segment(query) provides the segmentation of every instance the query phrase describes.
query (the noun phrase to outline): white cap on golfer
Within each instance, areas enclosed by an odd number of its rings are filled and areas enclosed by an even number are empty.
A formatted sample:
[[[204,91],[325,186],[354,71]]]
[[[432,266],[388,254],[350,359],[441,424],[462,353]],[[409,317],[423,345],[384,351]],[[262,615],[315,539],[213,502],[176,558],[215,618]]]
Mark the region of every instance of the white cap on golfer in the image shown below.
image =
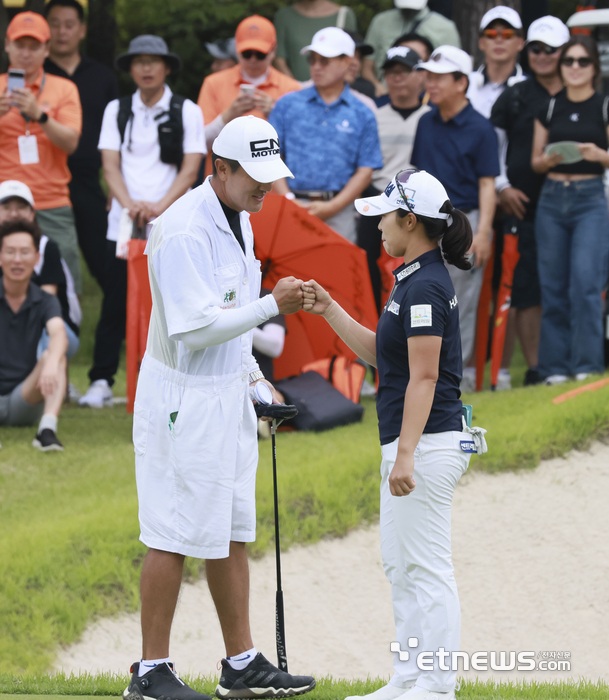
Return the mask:
[[[327,27],[320,30],[314,34],[311,44],[301,49],[300,53],[303,55],[308,52],[314,52],[324,57],[331,58],[343,55],[354,57],[356,48],[355,41],[344,31],[337,27]]]
[[[468,76],[472,72],[473,68],[472,59],[465,51],[450,45],[442,45],[433,51],[428,61],[419,63],[415,66],[415,70],[426,70],[432,73],[441,74],[460,72]]]
[[[550,15],[539,18],[530,24],[527,34],[527,44],[536,41],[541,42],[553,48],[559,48],[569,41],[570,35],[569,29],[561,20],[556,17]]]
[[[14,197],[20,198],[24,200],[34,209],[34,201],[32,193],[29,187],[23,182],[15,180],[8,180],[0,183],[0,204]]]
[[[422,216],[437,219],[447,219],[449,214],[445,206],[449,198],[445,189],[438,179],[425,171],[411,170],[400,171],[390,182],[382,194],[374,197],[356,199],[354,203],[357,211],[364,216],[377,216],[401,209]],[[403,200],[400,190],[400,186],[407,199],[407,205]]]
[[[489,25],[493,22],[499,20],[516,29],[522,29],[522,23],[520,15],[513,9],[509,7],[500,5],[492,8],[485,13],[482,18],[479,26],[480,31],[484,30]]]
[[[250,115],[236,118],[229,122],[222,130],[214,142],[212,148],[213,153],[217,156],[237,161],[248,175],[260,183],[269,183],[285,177],[294,177],[281,158],[279,141],[277,132],[270,123],[262,119]]]

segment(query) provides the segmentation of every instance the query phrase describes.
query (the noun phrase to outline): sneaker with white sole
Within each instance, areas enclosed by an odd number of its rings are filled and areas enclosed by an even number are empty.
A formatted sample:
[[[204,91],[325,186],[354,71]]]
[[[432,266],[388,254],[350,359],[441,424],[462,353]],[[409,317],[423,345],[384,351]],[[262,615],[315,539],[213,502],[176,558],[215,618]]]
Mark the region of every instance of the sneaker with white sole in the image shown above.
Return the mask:
[[[225,658],[221,660],[221,676],[215,691],[218,698],[285,698],[307,693],[315,687],[316,683],[312,676],[295,676],[281,670],[268,661],[260,652],[253,659],[243,670],[235,670]]]
[[[414,683],[405,687],[399,687],[394,685],[388,684],[375,691],[372,693],[361,696],[349,696],[344,699],[347,700],[395,700],[405,694],[408,690],[414,686]]]
[[[401,696],[401,700],[456,700],[455,691],[445,692],[431,691],[416,685]]]
[[[195,691],[182,681],[173,669],[173,664],[165,662],[156,666],[142,676],[139,676],[139,662],[135,662],[131,667],[132,678],[128,686],[123,693],[123,700],[213,700],[210,696]]]
[[[504,370],[500,369],[497,380],[496,390],[499,391],[511,390],[512,387],[511,382],[511,376],[509,370]]]
[[[63,445],[58,439],[54,431],[49,428],[45,428],[38,433],[32,443],[33,446],[43,452],[54,451],[63,451],[64,449]]]
[[[564,383],[568,381],[568,377],[565,375],[556,374],[548,376],[544,379],[544,384],[547,386],[559,385]]]
[[[100,408],[113,405],[113,393],[106,379],[100,379],[93,382],[87,391],[78,401],[79,406],[95,408]]]
[[[578,381],[583,381],[587,379],[591,376],[591,373],[584,372],[580,372],[575,375],[575,380]]]

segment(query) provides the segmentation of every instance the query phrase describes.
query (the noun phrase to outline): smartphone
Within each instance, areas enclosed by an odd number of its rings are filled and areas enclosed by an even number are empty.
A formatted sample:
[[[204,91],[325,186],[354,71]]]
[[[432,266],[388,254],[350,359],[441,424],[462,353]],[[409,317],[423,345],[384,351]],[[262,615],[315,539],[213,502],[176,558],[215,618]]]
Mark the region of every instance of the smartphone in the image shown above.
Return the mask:
[[[8,81],[7,90],[10,95],[15,89],[23,89],[25,86],[25,70],[19,69],[8,69]]]
[[[255,85],[249,84],[241,84],[240,87],[241,92],[252,97],[254,96],[256,89]]]

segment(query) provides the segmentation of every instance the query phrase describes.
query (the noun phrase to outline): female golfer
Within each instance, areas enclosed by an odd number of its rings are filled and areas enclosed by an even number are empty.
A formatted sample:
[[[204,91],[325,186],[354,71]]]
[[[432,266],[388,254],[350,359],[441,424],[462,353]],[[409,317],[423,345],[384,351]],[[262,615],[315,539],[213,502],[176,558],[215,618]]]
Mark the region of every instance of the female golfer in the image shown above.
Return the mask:
[[[467,217],[451,206],[444,186],[425,171],[407,170],[399,172],[380,196],[355,200],[356,209],[364,216],[382,215],[379,226],[385,248],[391,256],[405,260],[394,272],[395,286],[380,318],[376,334],[353,320],[314,279],[304,284],[304,309],[323,316],[337,333],[363,360],[378,368],[379,382],[377,405],[382,456],[380,517],[382,554],[385,572],[391,584],[397,639],[404,654],[394,653],[394,675],[389,684],[367,697],[373,700],[409,700],[454,699],[456,671],[451,670],[451,651],[458,651],[460,632],[460,607],[451,558],[451,504],[454,490],[477,446],[471,433],[464,432],[459,385],[463,373],[457,297],[443,259],[463,270],[472,267],[466,256],[473,237]],[[427,671],[417,667],[417,654],[428,651]],[[449,653],[442,659],[436,652],[443,650]]]

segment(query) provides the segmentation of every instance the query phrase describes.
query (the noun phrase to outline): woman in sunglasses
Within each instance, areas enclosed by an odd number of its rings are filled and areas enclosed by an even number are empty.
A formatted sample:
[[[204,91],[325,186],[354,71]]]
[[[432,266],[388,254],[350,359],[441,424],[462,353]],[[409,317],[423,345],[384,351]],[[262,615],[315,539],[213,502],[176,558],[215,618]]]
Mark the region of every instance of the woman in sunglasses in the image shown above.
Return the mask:
[[[454,700],[456,670],[443,670],[433,653],[433,670],[420,670],[415,660],[420,651],[435,652],[442,647],[450,654],[459,649],[460,607],[451,558],[451,506],[454,489],[468,466],[472,452],[485,451],[484,438],[464,431],[460,393],[462,362],[458,302],[445,262],[466,271],[472,267],[466,255],[472,243],[472,230],[466,215],[452,206],[443,185],[429,173],[416,170],[399,171],[380,196],[354,200],[357,211],[364,216],[381,216],[379,227],[385,248],[392,257],[403,258],[403,264],[394,271],[395,285],[378,323],[376,333],[358,324],[313,280],[304,284],[304,311],[322,315],[344,342],[367,363],[377,367],[379,379],[377,406],[382,457],[380,522],[382,554],[385,572],[391,584],[397,640],[403,652],[409,651],[408,661],[394,653],[395,673],[389,684],[369,696],[369,700],[425,700],[443,692],[445,700]],[[408,646],[413,637],[417,645]]]
[[[547,384],[561,384],[571,377],[580,380],[604,370],[602,311],[601,293],[607,280],[609,249],[609,218],[603,180],[604,169],[609,167],[608,111],[609,100],[596,92],[595,87],[600,71],[600,62],[595,42],[588,36],[576,35],[565,44],[560,54],[560,72],[565,88],[541,109],[536,120],[531,165],[536,172],[547,174],[538,205],[535,223],[542,308],[541,332],[539,350],[539,371]]]

